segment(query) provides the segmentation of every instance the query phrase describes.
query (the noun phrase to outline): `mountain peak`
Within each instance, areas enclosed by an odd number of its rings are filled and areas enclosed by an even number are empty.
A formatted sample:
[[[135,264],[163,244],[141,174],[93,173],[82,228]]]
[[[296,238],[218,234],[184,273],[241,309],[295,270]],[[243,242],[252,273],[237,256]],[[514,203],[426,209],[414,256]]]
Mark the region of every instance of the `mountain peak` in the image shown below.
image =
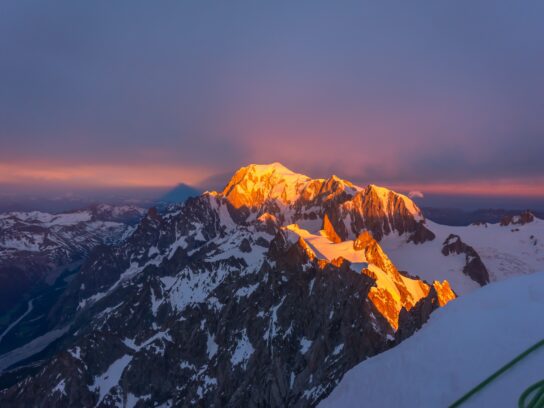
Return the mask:
[[[304,175],[296,173],[292,171],[278,162],[262,165],[256,164],[251,164],[236,171],[222,193],[234,206],[238,208],[243,206],[250,207],[254,207],[262,205],[266,201],[272,199],[278,199],[284,203],[288,203],[294,201],[299,196],[304,185],[310,178]]]
[[[249,217],[257,218],[264,213],[268,212],[276,216],[281,225],[300,222],[310,223],[312,231],[327,225],[329,231],[336,231],[337,240],[353,239],[364,229],[371,230],[378,242],[385,235],[395,230],[400,234],[408,233],[408,239],[418,243],[433,239],[434,235],[425,229],[423,215],[414,202],[407,197],[386,188],[371,184],[364,188],[333,175],[326,179],[313,179],[305,175],[296,173],[279,163],[275,162],[270,164],[251,164],[237,170],[223,191],[215,194],[224,198],[236,209],[250,209],[237,215],[245,220]]]
[[[282,164],[278,162],[274,162],[267,164],[257,164],[253,163],[243,167],[236,171],[235,175],[241,172],[243,172],[257,176],[260,176],[272,173],[275,173],[279,175],[291,176],[294,175],[299,176],[303,176],[296,173],[288,168]]]
[[[329,179],[313,179],[305,175],[294,172],[279,162],[274,162],[269,164],[251,164],[237,170],[225,188],[221,193],[237,208],[243,206],[254,207],[262,205],[266,200],[276,199],[286,204],[290,204],[302,197],[306,198],[313,197],[318,193],[329,194],[334,192],[347,191],[351,196],[363,189],[333,174]]]
[[[391,195],[395,196],[400,203],[401,201],[403,205],[409,213],[417,218],[418,220],[423,218],[421,211],[414,202],[413,200],[406,196],[384,187],[378,186],[374,184],[369,184],[365,189],[365,195],[369,196],[374,195],[385,205],[391,201]]]

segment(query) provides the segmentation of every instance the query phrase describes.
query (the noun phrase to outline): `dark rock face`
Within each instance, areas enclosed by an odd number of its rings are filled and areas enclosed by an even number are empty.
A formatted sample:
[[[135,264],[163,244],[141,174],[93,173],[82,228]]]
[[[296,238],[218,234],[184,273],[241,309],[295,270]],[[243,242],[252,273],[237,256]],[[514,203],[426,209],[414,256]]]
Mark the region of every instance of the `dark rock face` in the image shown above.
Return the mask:
[[[0,313],[1,313],[9,309],[20,300],[23,293],[24,293],[31,287],[44,275],[45,271],[37,265],[34,267],[25,267],[24,269],[16,265],[8,265],[0,266]]]
[[[535,217],[534,216],[529,210],[521,212],[519,215],[506,215],[501,219],[500,224],[501,226],[516,225],[524,225],[528,223],[533,222]]]
[[[437,292],[434,287],[431,287],[429,295],[418,302],[409,312],[405,309],[402,310],[399,316],[399,329],[397,333],[397,341],[401,341],[409,337],[423,325],[428,319],[431,313],[439,306],[440,302]]]
[[[464,243],[458,235],[450,234],[443,244],[442,253],[446,256],[450,254],[465,254],[465,265],[462,272],[471,277],[476,282],[483,286],[489,283],[489,274],[478,253],[470,246]]]
[[[402,310],[397,332],[369,300],[368,294],[375,282],[371,277],[353,271],[347,261],[338,259],[331,263],[313,257],[301,240],[293,243],[281,229],[265,220],[239,221],[242,210],[234,208],[222,197],[208,194],[188,201],[178,210],[161,214],[150,211],[130,237],[117,245],[99,247],[92,254],[59,303],[58,312],[66,316],[63,324],[72,323],[71,336],[49,361],[43,362],[36,375],[0,392],[0,405],[14,407],[117,406],[130,403],[145,406],[155,403],[168,403],[174,406],[260,407],[313,406],[330,392],[347,370],[364,359],[390,348],[419,328],[438,304],[433,290],[409,311]]]
[[[249,240],[246,238],[244,238],[240,244],[239,248],[241,252],[248,253],[250,253],[252,249]]]

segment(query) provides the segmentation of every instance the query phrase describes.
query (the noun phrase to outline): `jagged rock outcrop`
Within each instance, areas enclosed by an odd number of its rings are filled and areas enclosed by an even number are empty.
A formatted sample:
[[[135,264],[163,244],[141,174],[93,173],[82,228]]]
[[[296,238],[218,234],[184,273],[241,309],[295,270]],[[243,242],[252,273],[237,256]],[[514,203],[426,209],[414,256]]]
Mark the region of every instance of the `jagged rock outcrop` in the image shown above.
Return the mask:
[[[342,242],[342,238],[339,236],[330,220],[328,215],[326,213],[323,218],[323,228],[322,228],[325,232],[330,241],[334,243],[338,243]]]
[[[471,277],[476,282],[483,286],[489,283],[489,274],[478,253],[470,246],[464,243],[458,235],[450,234],[446,240],[444,241],[442,251],[443,255],[447,256],[451,254],[465,254],[465,265],[462,272]]]
[[[416,205],[406,197],[389,190],[369,184],[363,191],[359,191],[350,201],[343,204],[341,210],[344,215],[341,219],[348,215],[351,220],[351,230],[356,234],[363,230],[371,231],[374,238],[379,241],[385,236],[393,232],[407,235],[407,240],[416,243],[421,243],[435,238],[434,234],[424,226],[424,219]]]
[[[535,217],[533,213],[527,210],[522,212],[518,215],[507,215],[503,216],[500,222],[500,226],[517,225],[524,225],[534,221]]]
[[[440,307],[445,306],[449,302],[457,297],[455,293],[452,289],[448,281],[444,280],[443,282],[437,281],[433,281],[433,287],[437,294],[438,301]]]
[[[446,280],[443,284],[438,282],[434,283],[435,288],[418,279],[406,276],[400,273],[369,232],[365,231],[359,235],[352,245],[356,251],[364,251],[365,259],[369,264],[368,268],[363,269],[363,273],[376,279],[376,286],[370,290],[369,297],[376,306],[394,328],[398,329],[401,321],[400,316],[403,310],[408,312],[429,295],[432,289],[431,297],[437,300],[440,307],[456,297]]]

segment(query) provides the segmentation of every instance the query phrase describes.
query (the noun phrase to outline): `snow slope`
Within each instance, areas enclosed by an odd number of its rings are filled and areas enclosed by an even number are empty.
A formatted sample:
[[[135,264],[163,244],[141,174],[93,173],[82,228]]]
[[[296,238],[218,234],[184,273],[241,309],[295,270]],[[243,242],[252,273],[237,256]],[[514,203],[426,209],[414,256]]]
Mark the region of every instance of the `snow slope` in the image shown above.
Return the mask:
[[[335,243],[329,240],[323,230],[318,231],[318,233],[314,234],[307,230],[299,227],[297,224],[292,224],[285,227],[290,231],[294,232],[308,243],[319,259],[326,259],[330,261],[336,258],[341,257],[353,263],[362,263],[366,262],[365,256],[363,251],[355,251],[353,247],[353,240],[347,240],[339,243]]]
[[[320,407],[441,407],[449,405],[527,348],[544,338],[544,326],[541,321],[544,308],[544,272],[525,276],[520,276],[486,286],[479,290],[459,298],[433,313],[428,323],[417,333],[393,349],[362,362],[348,372],[327,399],[321,402]],[[544,348],[530,355],[466,402],[465,407],[516,407],[519,395],[530,385],[544,378]]]
[[[447,227],[433,224],[431,228],[451,231],[452,233],[460,235],[463,241],[474,248],[478,253],[489,271],[491,282],[522,274],[528,274],[544,270],[544,220],[536,218],[532,222],[522,225],[514,225],[502,226],[498,224],[476,225],[471,225],[467,227]]]
[[[473,247],[480,256],[489,273],[491,282],[495,282],[514,276],[522,274],[530,274],[544,269],[544,221],[536,218],[533,222],[523,225],[502,226],[498,224],[474,225],[457,227],[441,225],[427,220],[426,225],[436,236],[435,240],[416,245],[407,242],[394,233],[384,237],[380,244],[384,250],[400,270],[406,270],[428,281],[437,280],[448,280],[453,290],[460,296],[481,287],[469,277],[462,273],[464,262],[464,255],[454,255],[444,256],[441,252],[443,242],[451,233],[460,236],[463,242]]]

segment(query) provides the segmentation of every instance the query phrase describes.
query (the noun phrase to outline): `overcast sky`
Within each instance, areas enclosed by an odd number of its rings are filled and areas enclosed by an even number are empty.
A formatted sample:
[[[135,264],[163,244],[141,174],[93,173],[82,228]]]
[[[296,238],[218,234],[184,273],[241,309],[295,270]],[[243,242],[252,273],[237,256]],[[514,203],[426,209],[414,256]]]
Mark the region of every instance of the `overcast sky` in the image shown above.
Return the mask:
[[[360,183],[379,183],[408,190],[544,195],[544,1],[298,1],[294,2],[228,1],[54,1],[3,0],[0,4],[0,184],[23,186],[167,186],[182,182],[198,185],[210,184],[244,164],[279,161],[296,171],[322,177],[334,173]]]

